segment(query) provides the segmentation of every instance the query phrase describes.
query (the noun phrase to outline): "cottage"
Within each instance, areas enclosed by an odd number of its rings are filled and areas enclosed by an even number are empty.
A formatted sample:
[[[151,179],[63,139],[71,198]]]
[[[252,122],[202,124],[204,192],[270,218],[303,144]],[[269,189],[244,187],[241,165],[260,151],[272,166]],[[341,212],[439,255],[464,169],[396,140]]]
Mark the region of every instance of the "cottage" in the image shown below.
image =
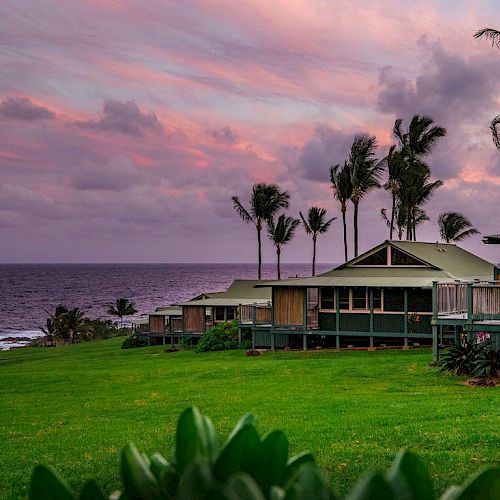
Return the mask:
[[[256,287],[271,287],[272,307],[272,317],[268,325],[252,323],[252,339],[255,347],[316,347],[320,346],[340,348],[350,346],[374,347],[384,345],[432,344],[434,337],[437,350],[438,333],[441,341],[456,335],[468,319],[464,317],[439,321],[444,317],[438,310],[439,297],[443,297],[444,290],[449,290],[459,284],[463,287],[473,283],[487,283],[499,292],[498,283],[491,283],[496,276],[496,268],[490,263],[453,244],[400,241],[386,241],[362,255],[330,271],[315,277],[290,279],[257,284]],[[500,315],[500,295],[492,295],[489,304]],[[459,292],[466,298],[465,288]]]
[[[244,323],[249,321],[245,316],[245,310],[241,309],[246,306],[257,305],[268,307],[269,312],[268,316],[270,320],[270,308],[271,288],[254,288],[257,283],[263,284],[268,283],[265,281],[247,280],[235,280],[225,292],[216,292],[205,295],[180,304],[182,311],[182,334],[197,337],[201,336],[208,328],[219,322],[238,320]]]

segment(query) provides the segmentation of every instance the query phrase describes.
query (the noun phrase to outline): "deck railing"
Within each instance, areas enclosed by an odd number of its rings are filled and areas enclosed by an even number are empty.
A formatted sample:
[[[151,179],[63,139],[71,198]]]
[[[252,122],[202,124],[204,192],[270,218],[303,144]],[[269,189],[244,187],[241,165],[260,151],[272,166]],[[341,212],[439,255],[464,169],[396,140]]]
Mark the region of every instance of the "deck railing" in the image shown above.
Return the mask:
[[[263,303],[259,304],[255,303],[257,304],[243,305],[240,306],[240,324],[270,324],[272,320],[272,309],[271,305],[267,303]]]
[[[491,319],[500,318],[500,282],[471,282],[467,283],[437,284],[437,310],[438,316],[443,316],[462,315],[464,319]]]
[[[451,284],[438,284],[438,314],[442,315],[467,314],[467,283],[453,283]]]
[[[307,329],[318,329],[319,327],[319,309],[317,306],[311,307],[308,304],[307,315]]]

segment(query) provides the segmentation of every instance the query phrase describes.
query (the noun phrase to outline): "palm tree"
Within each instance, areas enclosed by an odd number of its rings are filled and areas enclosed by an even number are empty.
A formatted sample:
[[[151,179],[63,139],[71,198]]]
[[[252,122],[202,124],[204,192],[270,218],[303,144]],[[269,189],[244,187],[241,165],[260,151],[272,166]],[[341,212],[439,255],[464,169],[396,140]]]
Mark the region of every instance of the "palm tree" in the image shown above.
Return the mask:
[[[347,206],[352,195],[352,185],[350,172],[346,161],[343,166],[337,165],[333,165],[330,169],[330,177],[335,198],[339,201],[343,224],[343,233],[344,249],[345,263],[348,259],[347,234],[346,215]]]
[[[397,199],[400,189],[400,178],[405,165],[403,156],[402,156],[400,151],[396,150],[396,146],[394,145],[390,147],[389,152],[385,160],[387,167],[388,179],[383,188],[391,191],[392,199],[391,217],[389,223],[389,239],[393,240],[393,235],[395,220],[397,213]]]
[[[494,29],[488,28],[482,28],[475,33],[474,37],[479,39],[482,38],[489,40],[492,44],[492,46],[496,45],[500,49],[500,31]],[[493,141],[498,150],[500,147],[500,115],[497,115],[492,121],[490,125],[490,129],[492,134]]]
[[[290,242],[294,235],[296,229],[300,223],[299,219],[297,219],[281,214],[275,224],[274,219],[269,219],[267,223],[267,230],[269,239],[272,241],[276,249],[277,259],[277,275],[279,281],[281,279],[280,268],[280,258],[282,246]]]
[[[354,256],[358,257],[358,223],[359,203],[368,192],[376,188],[380,187],[380,179],[383,168],[383,163],[378,161],[375,156],[375,151],[377,147],[377,142],[375,137],[364,134],[357,134],[351,146],[348,163],[351,179],[352,191],[351,198],[354,208]]]
[[[237,196],[232,197],[234,208],[245,222],[254,224],[257,230],[258,250],[258,279],[261,280],[261,268],[262,264],[261,245],[261,233],[264,222],[274,217],[279,210],[288,208],[290,195],[285,191],[281,192],[277,185],[260,183],[253,186],[249,202],[249,210],[244,207]]]
[[[479,234],[478,230],[472,226],[471,222],[467,218],[461,214],[456,212],[444,212],[439,215],[438,220],[439,228],[441,237],[446,243],[453,242],[458,242],[475,234]]]
[[[129,302],[126,298],[118,298],[115,303],[115,304],[110,306],[107,313],[114,316],[118,316],[120,319],[120,328],[124,327],[123,326],[123,317],[127,316],[132,315],[138,312],[135,308],[133,303]]]
[[[433,119],[427,116],[422,116],[415,113],[406,132],[402,130],[402,119],[397,119],[394,124],[393,133],[398,140],[401,154],[406,158],[421,158],[429,154],[435,146],[438,140],[446,135],[446,129],[442,127],[435,125]]]
[[[327,232],[331,224],[336,218],[336,216],[326,221],[326,208],[311,207],[308,211],[307,215],[307,219],[303,216],[302,212],[299,212],[300,217],[304,226],[306,233],[312,235],[313,247],[312,272],[312,276],[315,276],[316,258],[316,246],[318,234],[323,234]]]
[[[69,340],[73,343],[76,337],[82,335],[86,330],[86,320],[85,316],[84,311],[77,307],[69,310],[58,317],[59,323],[58,327]]]

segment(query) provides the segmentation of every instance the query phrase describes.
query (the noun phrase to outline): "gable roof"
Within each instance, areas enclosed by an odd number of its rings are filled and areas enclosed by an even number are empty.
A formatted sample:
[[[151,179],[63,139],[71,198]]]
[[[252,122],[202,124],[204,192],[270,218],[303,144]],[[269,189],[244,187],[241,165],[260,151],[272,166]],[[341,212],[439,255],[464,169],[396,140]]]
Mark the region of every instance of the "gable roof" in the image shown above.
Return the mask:
[[[443,282],[459,280],[466,281],[477,279],[487,281],[493,278],[493,264],[453,244],[404,241],[386,241],[361,255],[334,269],[314,277],[283,280],[270,283],[266,286],[360,286],[399,287],[426,287],[431,286],[433,281]],[[402,265],[392,266],[357,266],[356,263],[386,246],[391,246],[417,259],[422,262],[422,266],[406,266]]]
[[[266,283],[271,282],[268,280],[234,280],[225,292],[218,293],[205,299],[198,300],[196,299],[179,304],[182,306],[237,306],[241,304],[251,304],[255,302],[266,302],[271,300],[271,292],[270,288],[255,288],[256,284]]]

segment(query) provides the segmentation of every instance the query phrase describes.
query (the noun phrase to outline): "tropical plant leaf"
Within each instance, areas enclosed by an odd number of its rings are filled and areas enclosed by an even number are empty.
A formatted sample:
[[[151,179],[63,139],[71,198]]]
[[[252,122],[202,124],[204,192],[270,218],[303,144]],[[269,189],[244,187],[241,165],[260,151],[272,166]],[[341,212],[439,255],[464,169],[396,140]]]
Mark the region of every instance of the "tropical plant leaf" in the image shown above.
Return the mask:
[[[272,485],[284,486],[286,475],[288,456],[288,441],[285,435],[282,431],[274,431],[264,436],[260,444],[258,454],[258,460],[254,467],[255,474],[254,478],[261,488],[263,492],[267,495]]]
[[[500,468],[497,467],[493,468],[488,468],[479,472],[466,481],[462,487],[458,487],[454,486],[447,490],[440,500],[476,500],[491,499],[491,500],[500,498]]]
[[[347,497],[346,500],[397,500],[393,489],[382,474],[378,473],[373,473],[359,481],[351,492]]]
[[[232,475],[228,480],[226,485],[225,492],[227,496],[236,500],[264,500],[265,498],[257,484],[249,474],[240,472]]]
[[[206,500],[214,485],[214,480],[211,471],[210,463],[206,457],[198,457],[188,465],[181,476],[179,482],[178,492],[176,498],[179,500]]]
[[[154,498],[159,495],[160,489],[157,481],[150,469],[150,464],[148,459],[144,455],[140,454],[133,444],[129,444],[122,449],[121,460],[121,475],[124,487],[124,491],[129,498]]]
[[[29,496],[30,500],[74,500],[74,496],[68,484],[52,469],[43,465],[37,465],[34,470],[31,479]]]
[[[433,497],[433,488],[431,479],[421,459],[414,453],[410,451],[402,451],[397,456],[392,466],[386,475],[386,479],[390,484],[399,500],[427,500]]]
[[[80,500],[106,500],[106,496],[104,495],[99,487],[95,481],[92,480],[85,483],[80,496]]]
[[[287,486],[285,490],[285,500],[301,500],[305,499],[324,500],[333,500],[335,497],[322,473],[317,467],[312,464],[305,464],[297,473],[292,480]]]

